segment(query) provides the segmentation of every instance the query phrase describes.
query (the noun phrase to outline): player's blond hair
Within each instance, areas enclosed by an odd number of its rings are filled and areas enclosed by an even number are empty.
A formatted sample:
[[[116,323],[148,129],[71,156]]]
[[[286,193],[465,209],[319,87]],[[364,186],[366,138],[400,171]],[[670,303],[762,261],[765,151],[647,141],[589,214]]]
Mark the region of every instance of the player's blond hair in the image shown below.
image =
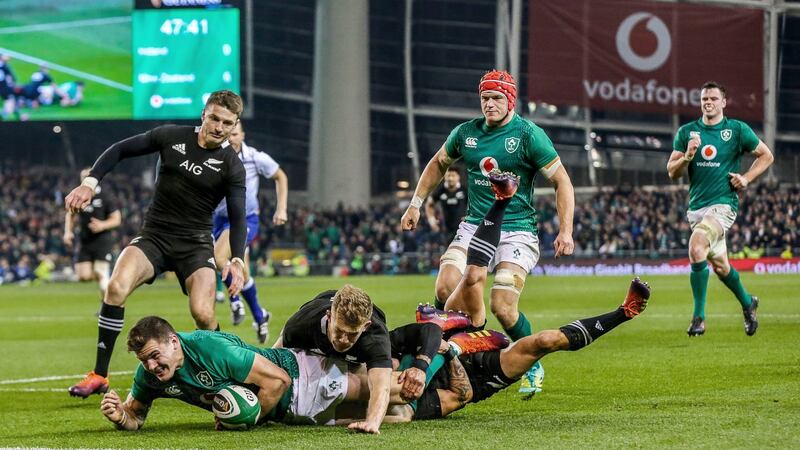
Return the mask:
[[[127,343],[128,351],[136,353],[139,353],[146,344],[151,340],[155,340],[160,343],[168,342],[170,336],[176,334],[175,330],[168,321],[160,317],[154,316],[148,316],[139,320],[129,332]]]
[[[240,116],[243,110],[243,103],[241,97],[232,91],[228,90],[219,90],[221,91],[216,91],[211,94],[206,102],[205,108],[207,108],[211,105],[218,105],[237,115],[237,119]]]
[[[358,327],[370,320],[373,310],[373,304],[367,293],[363,290],[349,284],[346,284],[336,292],[332,299],[332,303],[331,314],[342,320],[348,325],[354,327]]]

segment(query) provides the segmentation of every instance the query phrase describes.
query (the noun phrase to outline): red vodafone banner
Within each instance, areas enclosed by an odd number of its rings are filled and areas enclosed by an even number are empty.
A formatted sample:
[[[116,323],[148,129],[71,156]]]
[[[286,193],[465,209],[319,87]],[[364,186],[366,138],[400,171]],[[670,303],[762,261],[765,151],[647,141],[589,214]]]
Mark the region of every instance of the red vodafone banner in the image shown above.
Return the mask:
[[[578,105],[601,109],[667,113],[700,114],[700,85],[712,79],[728,87],[727,116],[752,120],[763,120],[763,11],[755,9],[689,4],[623,0],[571,0],[567,1],[529,0],[529,99],[559,105]]]

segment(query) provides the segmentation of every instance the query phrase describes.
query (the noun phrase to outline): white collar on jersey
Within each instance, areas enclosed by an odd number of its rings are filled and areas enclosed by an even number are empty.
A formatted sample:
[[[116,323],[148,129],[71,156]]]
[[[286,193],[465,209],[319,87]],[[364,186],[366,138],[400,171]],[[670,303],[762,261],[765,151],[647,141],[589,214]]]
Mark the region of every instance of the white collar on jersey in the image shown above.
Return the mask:
[[[327,314],[323,316],[321,320],[321,331],[323,334],[323,335],[327,336],[327,328],[328,320],[328,316]]]
[[[226,139],[220,144],[220,148],[226,148],[231,145],[230,144],[228,140]],[[201,129],[201,127],[199,126],[195,126],[194,131],[195,133],[199,133]]]

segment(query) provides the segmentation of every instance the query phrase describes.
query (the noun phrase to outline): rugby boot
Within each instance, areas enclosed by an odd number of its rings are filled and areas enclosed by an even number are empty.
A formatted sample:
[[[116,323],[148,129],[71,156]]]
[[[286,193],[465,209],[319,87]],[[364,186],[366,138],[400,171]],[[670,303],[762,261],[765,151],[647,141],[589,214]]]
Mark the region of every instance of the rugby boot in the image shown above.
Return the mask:
[[[109,387],[109,382],[107,378],[96,374],[94,371],[90,371],[82,381],[72,386],[68,389],[70,396],[86,398],[93,394],[99,394],[107,392]]]
[[[271,316],[270,312],[262,308],[263,320],[259,323],[255,323],[253,324],[256,329],[258,342],[262,344],[266,343],[269,337],[269,331],[268,327]]]
[[[502,333],[492,330],[484,330],[473,332],[460,332],[450,337],[449,342],[456,345],[460,351],[457,352],[461,355],[504,349],[510,344],[509,338]]]
[[[688,336],[690,337],[703,335],[705,331],[705,324],[703,318],[698,316],[694,316],[692,320],[690,325],[687,331]]]
[[[650,289],[649,285],[638,277],[635,277],[631,282],[626,298],[621,306],[627,318],[631,318],[635,317],[645,310],[650,296]]]
[[[544,370],[539,360],[523,375],[518,392],[526,395],[523,399],[528,400],[538,393],[542,391],[544,376]]]
[[[752,336],[756,333],[758,326],[758,322],[756,313],[759,303],[759,299],[755,296],[751,296],[751,306],[748,308],[743,308],[744,319],[744,323],[745,331],[748,336]]]
[[[246,311],[244,305],[244,303],[240,300],[230,302],[232,322],[233,326],[237,326],[243,322],[246,316]]]
[[[497,200],[503,200],[513,197],[516,192],[519,185],[519,177],[511,172],[502,172],[498,169],[493,169],[488,176],[493,191]]]
[[[461,312],[451,311],[442,311],[429,304],[420,304],[416,311],[416,323],[433,323],[439,326],[444,331],[466,328],[471,325],[471,321],[468,315]]]

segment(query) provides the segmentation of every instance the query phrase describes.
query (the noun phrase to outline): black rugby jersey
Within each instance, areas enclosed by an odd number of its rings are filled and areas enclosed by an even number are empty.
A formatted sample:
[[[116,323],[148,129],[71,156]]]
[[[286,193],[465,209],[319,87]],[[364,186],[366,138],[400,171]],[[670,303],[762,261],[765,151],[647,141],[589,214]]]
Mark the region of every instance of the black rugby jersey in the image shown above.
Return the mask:
[[[347,352],[341,353],[334,349],[327,335],[327,322],[326,313],[330,310],[333,297],[337,291],[331,290],[321,293],[314,299],[305,304],[287,320],[283,330],[283,348],[297,348],[310,351],[320,355],[338,357],[350,363],[366,363],[368,370],[374,367],[381,368],[392,368],[390,352],[391,348],[388,330],[385,321],[385,314],[374,304],[370,325],[359,337],[355,344]]]
[[[165,125],[116,143],[104,152],[92,167],[90,175],[99,180],[122,159],[159,152],[160,164],[158,177],[150,207],[145,218],[144,230],[149,232],[188,236],[211,233],[212,215],[215,208],[224,197],[227,201],[231,226],[231,250],[234,257],[243,258],[246,238],[245,207],[245,171],[241,161],[226,140],[217,148],[204,149],[197,144],[200,127]]]
[[[119,210],[111,195],[105,190],[98,186],[90,204],[78,214],[78,225],[80,241],[82,245],[87,245],[97,243],[101,243],[106,244],[111,242],[113,238],[113,233],[111,229],[105,230],[98,233],[93,233],[89,228],[89,224],[92,218],[100,220],[107,220],[112,213]]]

